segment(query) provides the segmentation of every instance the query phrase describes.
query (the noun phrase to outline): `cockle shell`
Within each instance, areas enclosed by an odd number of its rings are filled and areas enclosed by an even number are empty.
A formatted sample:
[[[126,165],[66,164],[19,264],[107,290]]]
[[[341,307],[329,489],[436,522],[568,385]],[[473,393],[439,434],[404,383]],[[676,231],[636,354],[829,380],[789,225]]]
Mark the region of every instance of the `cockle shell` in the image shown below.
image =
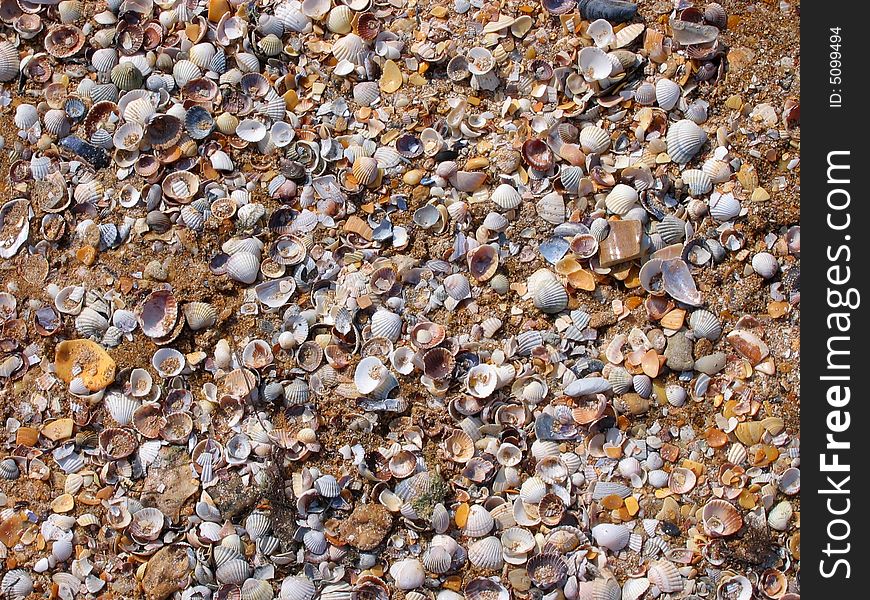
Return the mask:
[[[627,546],[631,531],[624,525],[603,523],[592,527],[592,536],[596,543],[615,552]]]
[[[676,82],[666,78],[660,78],[655,85],[655,90],[656,100],[660,108],[668,112],[676,106],[682,94],[682,90]]]
[[[610,147],[611,141],[610,135],[602,128],[595,126],[586,126],[580,132],[579,139],[579,143],[586,152],[599,154],[604,152]]]
[[[675,163],[682,164],[688,163],[698,152],[707,140],[707,136],[706,132],[693,122],[686,119],[675,122],[668,128],[667,135],[667,151],[669,156]]]
[[[494,571],[500,569],[504,563],[502,553],[502,548],[501,541],[496,536],[488,536],[472,543],[468,546],[468,559],[471,564],[480,569],[487,571]]]
[[[651,583],[659,588],[663,593],[673,593],[681,591],[684,586],[682,579],[676,566],[671,561],[660,560],[652,563],[647,571],[647,577]]]

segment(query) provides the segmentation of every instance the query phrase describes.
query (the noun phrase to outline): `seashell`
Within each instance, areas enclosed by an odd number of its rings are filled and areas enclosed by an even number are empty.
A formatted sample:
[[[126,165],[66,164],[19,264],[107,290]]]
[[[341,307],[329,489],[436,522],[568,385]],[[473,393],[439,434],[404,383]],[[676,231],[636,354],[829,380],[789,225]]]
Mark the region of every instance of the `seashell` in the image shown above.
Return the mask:
[[[29,596],[33,590],[33,583],[31,578],[25,570],[21,569],[12,569],[7,571],[0,581],[0,590],[5,598],[12,600],[23,600]]]
[[[651,563],[647,571],[647,576],[650,582],[657,587],[664,593],[673,593],[682,591],[684,585],[680,574],[677,568],[672,562],[661,560]]]
[[[656,102],[656,86],[648,82],[643,82],[635,91],[635,101],[642,106],[650,106]]]
[[[623,216],[636,206],[639,197],[637,191],[633,188],[627,185],[619,183],[614,187],[605,199],[605,205],[610,212]]]
[[[124,429],[110,428],[106,428],[99,434],[99,445],[101,450],[110,458],[115,460],[125,458],[133,453],[138,445],[136,438],[130,431]]]
[[[544,590],[550,590],[562,585],[568,577],[568,566],[565,560],[558,554],[554,552],[545,552],[532,557],[527,563],[526,568],[529,577],[535,586]]]
[[[394,342],[401,336],[402,328],[402,316],[385,309],[379,309],[372,315],[371,324],[371,328],[372,334],[376,337],[382,337]]]
[[[673,215],[666,215],[664,219],[657,224],[656,231],[662,238],[666,244],[675,244],[683,240],[686,234],[686,223]]]
[[[709,200],[709,211],[711,216],[718,222],[727,222],[739,216],[742,208],[740,201],[735,198],[732,193],[724,194],[714,193]]]
[[[363,156],[359,156],[353,163],[352,170],[354,177],[359,184],[364,187],[370,187],[377,182],[380,174],[379,166],[377,160],[371,157]]]
[[[85,35],[82,30],[73,25],[67,24],[58,24],[50,27],[45,35],[44,44],[45,50],[52,56],[59,59],[68,58],[76,54],[83,46],[86,40]]]
[[[761,252],[754,255],[751,262],[753,270],[764,279],[771,279],[779,272],[779,264],[776,258],[771,254],[767,252]]]
[[[373,81],[369,82],[361,82],[356,84],[353,89],[353,97],[355,102],[362,106],[370,107],[380,99],[380,89],[378,83]]]
[[[693,196],[697,196],[709,193],[712,190],[713,182],[710,176],[702,170],[694,169],[686,169],[681,174],[681,178],[686,185]]]
[[[727,13],[720,3],[712,2],[705,6],[703,14],[704,21],[710,25],[716,27],[720,30],[725,30],[727,27]]]
[[[613,64],[607,54],[598,47],[591,46],[582,48],[578,54],[578,65],[580,73],[587,81],[592,82],[599,81],[610,76],[613,70]]]
[[[598,48],[605,48],[615,42],[615,38],[612,25],[605,19],[597,19],[589,24],[585,33],[591,37]]]
[[[713,537],[727,537],[739,531],[743,524],[742,518],[736,507],[727,501],[720,499],[712,499],[706,503],[702,510],[702,520],[706,533]]]
[[[466,375],[465,384],[469,394],[478,398],[487,398],[494,392],[498,383],[498,372],[492,365],[484,363],[475,366],[470,369]]]
[[[76,318],[75,322],[76,330],[85,338],[99,339],[109,326],[108,320],[102,315],[95,310],[89,307],[85,307],[82,311]]]
[[[312,554],[317,555],[321,555],[325,553],[329,547],[329,543],[326,538],[324,532],[312,529],[305,533],[302,540],[306,550]]]
[[[158,290],[151,293],[137,309],[136,313],[140,328],[148,337],[155,338],[166,337],[173,329],[178,319],[178,304],[171,292],[164,290]]]
[[[767,522],[770,527],[771,528],[777,531],[786,531],[789,526],[789,522],[793,515],[793,508],[790,502],[786,500],[784,500],[772,508],[768,514]]]
[[[707,140],[707,136],[706,132],[693,122],[687,119],[683,119],[673,124],[668,128],[667,135],[667,150],[668,154],[673,161],[678,164],[686,164],[695,156]]]
[[[364,63],[364,59],[368,52],[365,42],[361,37],[353,33],[348,33],[335,42],[332,47],[332,53],[338,61],[346,60],[355,65],[360,66]]]
[[[469,562],[474,566],[485,571],[491,571],[500,570],[504,563],[501,542],[498,537],[488,536],[469,544],[467,552]]]
[[[568,294],[563,285],[555,279],[551,279],[550,281],[538,287],[533,296],[534,305],[543,312],[549,314],[556,314],[566,309],[568,304]]]
[[[232,254],[226,263],[226,273],[231,279],[244,284],[251,284],[256,281],[260,268],[260,259],[256,254],[246,251],[241,251]]]
[[[479,538],[488,534],[492,529],[494,525],[494,520],[488,510],[481,505],[474,504],[470,508],[463,531],[464,535],[475,538]]]
[[[427,548],[423,555],[422,560],[427,571],[438,574],[444,574],[450,570],[453,560],[451,553],[443,546],[434,544],[430,544]]]
[[[351,32],[354,15],[353,11],[346,5],[340,4],[330,10],[326,19],[326,25],[330,32],[341,34],[347,34]]]
[[[389,574],[393,578],[396,588],[403,590],[410,590],[418,588],[422,586],[425,580],[425,571],[421,561],[410,558],[397,561],[392,564],[389,570]]]
[[[701,309],[693,312],[690,317],[689,322],[690,327],[697,338],[705,338],[714,342],[722,335],[722,326],[720,320],[712,313],[706,310]]]
[[[314,583],[307,577],[302,574],[297,576],[289,576],[284,579],[281,585],[279,593],[279,600],[313,600],[316,593],[316,589]]]
[[[10,81],[18,76],[20,63],[17,48],[11,43],[5,40],[0,43],[0,81],[5,82]]]
[[[536,170],[545,172],[550,170],[555,163],[555,158],[552,151],[543,140],[535,139],[529,139],[524,142],[521,148],[521,153],[526,163]]]
[[[267,581],[259,579],[249,578],[242,585],[240,593],[241,595],[241,600],[272,600],[274,593],[271,584]]]
[[[661,264],[661,270],[663,287],[665,292],[677,301],[682,302],[691,306],[697,306],[701,304],[702,300],[700,292],[698,291],[689,269],[686,263],[680,259],[665,260]]]
[[[547,484],[539,477],[535,476],[525,480],[521,486],[519,496],[521,500],[527,504],[536,504],[540,502],[547,493]]]
[[[537,215],[545,221],[554,225],[559,225],[565,222],[566,214],[566,209],[563,197],[557,192],[552,192],[543,196],[536,204]]]
[[[621,524],[615,524],[603,523],[597,525],[592,528],[592,536],[597,544],[610,550],[616,552],[627,546],[631,532],[629,528]]]
[[[644,576],[640,578],[636,578],[628,579],[623,586],[621,600],[639,600],[646,592],[650,587],[650,580]]]
[[[676,106],[682,94],[682,88],[675,82],[666,78],[660,78],[655,85],[655,92],[656,100],[660,108],[668,112]]]
[[[491,199],[496,205],[505,210],[511,210],[517,208],[522,202],[522,197],[518,191],[513,186],[506,184],[501,184],[491,193]]]
[[[120,126],[115,132],[113,138],[113,145],[118,149],[130,151],[136,150],[144,138],[144,130],[141,124],[137,122],[127,122]]]
[[[370,395],[376,398],[380,397],[384,397],[394,388],[398,385],[398,381],[389,371],[377,356],[369,356],[361,360],[356,367],[354,375],[354,383],[359,394]]]
[[[15,126],[22,130],[26,130],[38,122],[39,118],[37,109],[34,105],[22,103],[16,109],[14,119]]]
[[[712,158],[704,162],[702,169],[710,178],[714,184],[724,183],[729,181],[732,173],[730,165],[725,161]]]
[[[452,186],[459,191],[468,193],[472,193],[478,190],[485,182],[488,174],[484,171],[468,172],[470,171],[458,171],[448,179]]]
[[[269,344],[262,340],[258,339],[254,339],[247,344],[243,350],[242,355],[242,363],[250,369],[261,369],[271,364],[274,358]]]
[[[8,480],[13,480],[18,478],[20,474],[20,471],[17,464],[13,458],[7,458],[0,461],[0,478]]]
[[[445,278],[443,282],[444,288],[450,297],[457,301],[465,300],[471,296],[471,285],[467,277],[460,273],[456,273]]]
[[[240,559],[233,559],[226,562],[216,569],[215,574],[217,581],[224,584],[231,584],[240,585],[251,575],[252,571],[246,560]]]
[[[467,432],[460,430],[454,430],[454,432],[448,437],[444,441],[446,453],[448,457],[455,462],[462,463],[466,463],[473,457],[475,449],[474,442]]]
[[[587,126],[580,131],[579,137],[578,141],[584,151],[591,153],[599,154],[604,152],[610,147],[611,141],[610,135],[602,128],[594,126]]]
[[[265,124],[258,119],[244,119],[239,122],[236,128],[235,134],[241,139],[253,143],[259,142],[265,138],[268,132]]]
[[[159,375],[165,379],[171,378],[180,374],[186,365],[186,360],[183,354],[175,349],[167,348],[159,348],[152,357],[152,365]]]

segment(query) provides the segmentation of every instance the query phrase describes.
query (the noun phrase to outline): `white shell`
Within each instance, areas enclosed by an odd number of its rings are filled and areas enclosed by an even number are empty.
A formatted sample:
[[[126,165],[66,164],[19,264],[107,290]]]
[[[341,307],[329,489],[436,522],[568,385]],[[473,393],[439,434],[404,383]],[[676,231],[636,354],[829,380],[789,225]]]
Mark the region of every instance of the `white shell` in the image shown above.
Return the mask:
[[[487,363],[483,363],[470,368],[467,374],[465,382],[467,390],[472,395],[479,398],[486,398],[494,392],[498,383],[498,372],[493,365]]]
[[[154,354],[152,358],[152,366],[162,378],[167,378],[173,377],[181,373],[186,364],[185,356],[177,350],[170,348],[160,348]]]
[[[494,519],[486,508],[481,505],[476,504],[471,506],[463,532],[467,536],[476,538],[485,536],[492,530],[494,523]]]
[[[727,182],[730,178],[732,173],[730,165],[726,161],[715,159],[710,159],[704,162],[702,169],[711,179],[714,184],[717,184]]]
[[[25,130],[36,124],[39,118],[37,109],[34,105],[26,104],[20,104],[16,109],[14,119],[15,125],[21,130]]]
[[[307,577],[303,575],[298,576],[289,576],[283,580],[279,593],[279,600],[312,600],[317,592],[313,582]]]
[[[510,210],[518,207],[522,202],[522,196],[514,187],[506,183],[504,183],[497,186],[491,195],[491,199],[496,205],[505,210]]]
[[[244,119],[237,125],[235,133],[238,137],[246,141],[255,143],[264,139],[268,131],[264,123],[257,119]]]
[[[242,559],[234,559],[228,561],[217,568],[215,574],[218,582],[226,584],[242,584],[251,575],[252,570],[247,561]]]
[[[579,138],[579,142],[583,149],[588,152],[599,154],[606,151],[610,147],[611,139],[607,131],[597,126],[587,126],[580,131]]]
[[[372,315],[371,322],[371,329],[373,337],[384,337],[394,342],[398,340],[401,335],[402,327],[402,316],[385,309],[379,309]]]
[[[599,48],[590,46],[581,49],[578,56],[578,64],[580,72],[587,81],[598,81],[610,76],[613,69],[613,64],[608,55]]]
[[[468,559],[471,564],[478,568],[485,570],[498,570],[504,565],[503,554],[501,541],[497,537],[491,536],[480,539],[468,546]]]
[[[706,132],[693,122],[687,119],[683,119],[671,125],[667,132],[667,150],[668,154],[673,161],[678,164],[686,164],[695,156],[707,140],[707,136]]]
[[[651,584],[649,578],[641,577],[627,580],[623,586],[622,591],[622,600],[637,600],[643,596],[649,588]]]
[[[710,176],[702,170],[696,169],[688,169],[682,172],[681,177],[683,181],[689,189],[690,193],[694,196],[698,196],[709,193],[712,190],[713,182]]]
[[[358,66],[362,66],[367,50],[366,45],[363,39],[355,34],[349,33],[334,43],[332,49],[332,54],[339,60],[346,60]]]
[[[673,593],[681,591],[684,586],[681,576],[677,568],[673,563],[663,560],[652,562],[647,572],[647,576],[650,582],[658,587],[662,592],[669,593]]]
[[[528,504],[538,504],[547,492],[547,485],[540,477],[534,476],[525,480],[521,486],[519,496],[522,501]]]
[[[751,263],[754,271],[764,279],[770,279],[776,275],[779,270],[779,264],[776,258],[771,254],[767,252],[761,252],[753,256]]]
[[[592,535],[597,544],[613,551],[618,551],[625,547],[628,543],[631,532],[625,525],[619,524],[615,524],[604,523],[592,527]]]
[[[677,104],[681,96],[682,91],[679,84],[669,79],[663,78],[657,81],[655,85],[655,91],[657,103],[663,110],[668,111],[674,108]]]
[[[226,264],[227,273],[230,278],[241,283],[248,284],[252,284],[256,280],[260,267],[260,261],[257,255],[247,251],[240,251],[231,255]]]
[[[124,394],[112,393],[105,398],[105,406],[111,417],[121,426],[129,425],[132,421],[133,413],[141,404],[132,398]]]
[[[187,84],[188,82],[201,76],[200,68],[194,63],[189,60],[180,60],[173,65],[173,76],[178,87],[180,88]]]
[[[604,48],[616,42],[614,35],[613,28],[609,21],[605,19],[598,19],[589,24],[586,33],[591,37],[598,48]]]
[[[635,207],[639,198],[638,193],[633,187],[620,183],[614,187],[605,199],[605,204],[608,210],[613,213],[622,216],[628,213],[631,209]]]
[[[722,335],[722,326],[718,317],[709,311],[702,309],[693,312],[690,317],[689,322],[690,327],[697,338],[705,338],[711,341],[716,341]]]
[[[425,571],[421,562],[416,559],[403,559],[392,564],[389,570],[390,575],[393,577],[396,587],[401,590],[409,590],[421,587],[425,580]]]
[[[740,201],[735,198],[732,193],[724,194],[715,193],[711,195],[709,202],[709,213],[714,219],[720,222],[724,222],[729,221],[739,216],[742,208]]]
[[[0,591],[7,600],[23,600],[33,592],[33,583],[31,578],[25,570],[21,569],[12,569],[7,572],[0,581]]]
[[[552,279],[552,280],[538,287],[533,296],[533,301],[535,306],[544,313],[551,314],[559,313],[567,308],[568,300],[568,295],[566,289],[558,280]]]
[[[768,515],[768,525],[773,529],[777,531],[785,531],[788,529],[789,523],[793,515],[793,507],[789,501],[782,501],[771,509]]]
[[[552,192],[543,196],[536,204],[537,214],[545,221],[554,225],[559,225],[565,222],[566,215],[566,211],[564,199],[558,192]]]

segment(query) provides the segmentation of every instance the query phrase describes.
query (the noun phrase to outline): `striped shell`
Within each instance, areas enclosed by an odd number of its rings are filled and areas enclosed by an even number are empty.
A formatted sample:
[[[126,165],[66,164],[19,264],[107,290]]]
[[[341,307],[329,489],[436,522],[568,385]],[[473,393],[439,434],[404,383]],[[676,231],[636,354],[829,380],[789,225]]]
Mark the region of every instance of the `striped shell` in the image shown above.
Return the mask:
[[[248,284],[253,284],[259,274],[260,262],[258,256],[250,252],[245,251],[241,251],[231,255],[226,264],[226,271],[228,276],[232,279],[241,283]]]
[[[733,194],[720,194],[714,193],[709,200],[709,213],[716,221],[723,222],[729,221],[739,216],[742,208],[740,201],[735,198]]]
[[[693,196],[698,196],[706,194],[712,190],[713,182],[710,176],[702,170],[696,169],[688,169],[682,172],[681,177],[683,181]]]
[[[718,317],[709,311],[702,309],[693,312],[690,317],[689,322],[690,327],[697,338],[704,338],[715,342],[722,335],[722,326]]]
[[[686,164],[695,156],[707,140],[707,136],[706,132],[693,122],[687,119],[683,119],[671,125],[667,132],[667,150],[668,154],[673,161],[678,164]]]
[[[632,187],[625,184],[617,184],[605,198],[605,205],[610,212],[621,216],[627,214],[631,209],[635,207],[639,197],[637,191]]]
[[[579,142],[584,151],[598,154],[604,152],[610,147],[611,141],[610,135],[602,128],[595,126],[587,126],[579,133]]]
[[[673,593],[681,591],[684,585],[680,574],[676,566],[672,562],[662,560],[653,562],[650,566],[647,572],[647,576],[652,584],[659,588],[662,592],[669,593]]]
[[[482,570],[493,571],[500,569],[504,565],[501,541],[497,537],[489,536],[474,542],[468,546],[468,560],[474,566]]]
[[[346,60],[358,66],[363,64],[367,51],[366,45],[363,39],[355,34],[349,33],[333,44],[332,53],[338,60]]]
[[[776,258],[771,254],[767,252],[760,252],[753,256],[751,263],[754,271],[764,279],[770,279],[776,275],[779,270],[779,264]]]
[[[359,156],[353,163],[353,174],[356,180],[361,186],[368,187],[374,184],[377,180],[379,176],[379,166],[377,160],[371,157],[363,156]]]
[[[666,78],[662,78],[657,81],[655,85],[655,92],[656,100],[660,108],[666,111],[673,109],[677,104],[681,96],[682,91],[678,83]]]
[[[15,46],[6,40],[0,43],[0,81],[5,82],[10,81],[19,75],[19,61],[18,52]]]
[[[731,169],[729,164],[724,161],[716,159],[708,159],[703,165],[702,169],[711,179],[714,184],[717,184],[727,182],[731,176]]]
[[[568,295],[564,286],[557,279],[551,279],[549,282],[545,283],[538,288],[533,295],[533,301],[535,306],[544,313],[551,314],[559,313],[567,308],[568,302]]]
[[[203,302],[188,302],[183,308],[185,319],[190,329],[196,331],[210,327],[215,324],[217,317],[217,311],[211,304]]]
[[[471,505],[470,511],[467,516],[466,524],[463,530],[464,535],[476,538],[482,537],[488,534],[492,529],[494,525],[494,520],[489,511],[481,505]]]
[[[635,92],[635,101],[639,104],[645,106],[650,106],[656,102],[656,87],[652,83],[646,82],[639,86]]]
[[[506,183],[498,185],[491,195],[491,199],[496,205],[505,210],[510,210],[518,207],[522,202],[522,196],[514,187]]]
[[[332,9],[327,16],[326,23],[327,27],[331,32],[341,34],[346,34],[351,32],[354,15],[353,11],[346,5],[340,4]]]

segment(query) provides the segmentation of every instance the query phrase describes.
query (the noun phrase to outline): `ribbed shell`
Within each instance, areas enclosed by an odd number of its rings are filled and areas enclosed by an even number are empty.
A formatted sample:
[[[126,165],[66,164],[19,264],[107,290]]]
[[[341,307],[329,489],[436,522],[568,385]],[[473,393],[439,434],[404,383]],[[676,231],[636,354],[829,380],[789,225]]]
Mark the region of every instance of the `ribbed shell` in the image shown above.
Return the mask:
[[[740,201],[735,198],[732,194],[713,194],[709,202],[709,213],[716,221],[723,222],[729,221],[739,216],[742,207]]]
[[[500,569],[504,563],[503,559],[502,546],[498,537],[490,536],[477,541],[469,545],[468,550],[468,559],[471,564],[478,568],[491,571]]]
[[[112,68],[110,75],[111,82],[120,90],[128,91],[140,88],[144,80],[143,75],[135,65],[130,62],[125,62],[118,64]],[[94,97],[94,92],[98,86],[92,90],[91,97],[96,102],[101,101]]]
[[[469,512],[463,532],[467,536],[476,538],[483,537],[491,531],[494,525],[494,519],[486,508],[481,505],[472,505]]]
[[[633,379],[630,373],[625,368],[613,368],[608,376],[608,380],[611,383],[614,393],[619,394],[629,393],[633,388]]]
[[[667,244],[672,244],[681,241],[685,236],[685,222],[678,218],[672,215],[667,215],[662,221],[657,224],[657,233],[659,233]]]
[[[652,584],[656,585],[662,592],[669,593],[680,592],[683,588],[683,581],[676,566],[671,562],[662,560],[653,562],[650,566],[647,572],[647,576]]]
[[[203,302],[189,302],[184,306],[183,310],[186,321],[189,327],[195,331],[208,328],[215,324],[217,317],[217,311],[211,304]]]
[[[226,263],[226,271],[228,276],[234,280],[246,284],[252,284],[256,279],[259,271],[260,261],[258,257],[250,252],[243,251],[233,254]]]
[[[711,341],[716,341],[722,335],[722,326],[718,317],[709,311],[702,309],[693,312],[690,317],[689,324],[696,337],[701,338],[705,338]]]
[[[712,182],[716,184],[725,182],[729,180],[731,176],[731,169],[729,164],[724,161],[716,159],[708,159],[703,165],[702,170],[711,178]]]
[[[637,394],[644,398],[648,398],[652,392],[652,381],[649,376],[642,374],[633,376],[632,381],[632,387]]]
[[[625,184],[617,184],[605,198],[605,204],[608,210],[613,213],[621,216],[627,213],[636,206],[638,199],[638,192],[632,187]]]
[[[180,60],[174,64],[172,72],[173,76],[178,87],[182,88],[189,82],[194,79],[201,77],[202,74],[200,68],[193,62],[189,60]]]
[[[751,263],[754,271],[764,279],[769,279],[775,276],[779,270],[779,264],[776,258],[771,254],[767,252],[762,252],[753,256]]]
[[[707,136],[706,132],[693,122],[687,119],[683,119],[671,125],[667,132],[667,150],[668,154],[673,161],[678,164],[686,164],[695,156],[707,140]]]
[[[349,33],[334,43],[332,49],[332,53],[338,60],[346,60],[356,65],[362,65],[367,52],[367,48],[363,39],[355,34]]]
[[[370,327],[371,326],[372,335],[376,337],[383,337],[394,342],[401,336],[402,326],[402,316],[385,309],[378,309],[372,316]]]
[[[514,187],[506,183],[498,185],[491,195],[491,199],[496,205],[505,210],[510,210],[518,207],[522,202],[522,196]]]
[[[533,298],[534,305],[540,310],[548,314],[553,314],[561,312],[567,308],[568,300],[568,295],[564,286],[558,280],[553,279],[539,287],[534,293]]]
[[[5,82],[10,81],[18,76],[20,61],[19,63],[18,52],[14,45],[7,41],[0,42],[0,81]]]
[[[557,225],[564,223],[566,216],[566,209],[563,197],[557,192],[552,192],[542,197],[536,204],[536,210],[539,217],[550,224]]]
[[[652,83],[646,82],[639,86],[635,92],[635,99],[637,103],[646,106],[650,106],[656,102],[656,87]]]
[[[689,189],[690,193],[694,196],[698,196],[706,194],[712,190],[713,182],[710,176],[702,170],[696,169],[688,169],[682,172],[681,177],[683,181]]]
[[[666,78],[662,78],[657,81],[655,85],[655,92],[656,100],[660,108],[666,111],[673,109],[677,104],[680,98],[682,91],[678,83]]]
[[[326,22],[327,28],[334,33],[343,34],[351,33],[354,16],[352,9],[346,5],[341,5],[334,7],[329,13]]]
[[[377,160],[371,157],[365,156],[359,156],[354,160],[352,169],[354,177],[360,185],[367,187],[372,185],[377,181],[379,173],[379,168]]]
[[[583,149],[588,152],[599,154],[605,151],[610,147],[611,141],[610,135],[602,128],[595,126],[587,126],[579,133],[579,142]]]

